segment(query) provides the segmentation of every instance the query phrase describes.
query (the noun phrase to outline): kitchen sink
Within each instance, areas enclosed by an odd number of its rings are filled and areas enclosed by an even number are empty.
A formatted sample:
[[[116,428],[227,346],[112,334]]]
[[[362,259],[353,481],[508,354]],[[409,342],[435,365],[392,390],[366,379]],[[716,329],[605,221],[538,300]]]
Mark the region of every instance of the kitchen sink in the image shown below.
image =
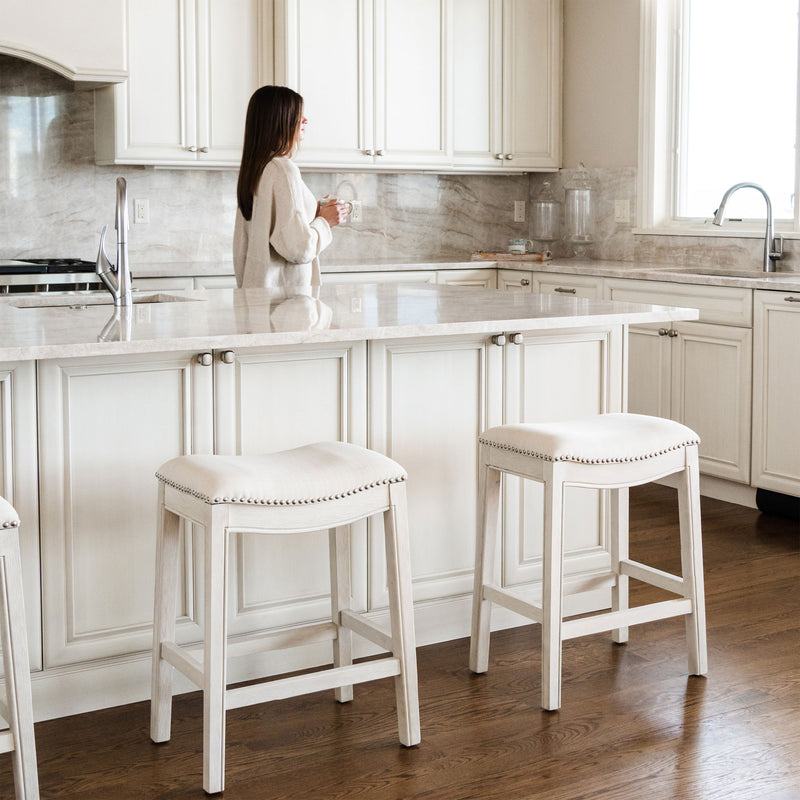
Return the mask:
[[[51,308],[65,308],[75,310],[81,310],[91,306],[106,306],[113,305],[113,298],[107,293],[99,293],[95,295],[80,296],[76,295],[62,296],[36,296],[20,298],[10,303],[11,306],[22,309]],[[158,292],[139,295],[133,294],[133,304],[152,304],[194,302],[203,302],[204,298],[189,297]]]

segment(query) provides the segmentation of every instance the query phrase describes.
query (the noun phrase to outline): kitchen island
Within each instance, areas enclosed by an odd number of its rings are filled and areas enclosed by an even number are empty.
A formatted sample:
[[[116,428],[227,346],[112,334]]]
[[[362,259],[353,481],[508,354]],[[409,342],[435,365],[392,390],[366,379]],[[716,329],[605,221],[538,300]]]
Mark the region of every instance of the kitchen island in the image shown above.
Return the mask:
[[[155,468],[181,453],[249,453],[278,450],[322,439],[348,440],[386,453],[407,468],[417,631],[420,645],[462,636],[468,632],[475,519],[477,435],[482,428],[505,421],[565,418],[625,409],[626,325],[697,318],[695,310],[576,298],[397,283],[393,284],[333,284],[292,295],[266,290],[216,290],[144,294],[132,308],[115,311],[104,295],[79,298],[11,297],[0,303],[0,409],[3,493],[20,512],[36,716],[40,719],[148,698],[156,506]],[[276,542],[245,535],[236,537],[230,586],[235,598],[230,634],[270,630],[327,617],[327,551],[322,533],[313,533]],[[567,586],[578,576],[596,576],[596,590],[571,597],[571,611],[599,608],[608,602],[608,554],[604,546],[605,508],[597,493],[574,488],[569,504]],[[505,489],[502,569],[505,582],[535,587],[540,575],[540,497],[535,488],[508,481]],[[356,604],[380,618],[386,607],[380,521],[354,526],[353,587]],[[202,620],[195,598],[202,572],[199,531],[186,530],[179,627],[183,641],[196,641]],[[327,662],[329,646],[243,659],[230,665],[232,681]],[[518,624],[511,616],[497,615],[496,625]]]

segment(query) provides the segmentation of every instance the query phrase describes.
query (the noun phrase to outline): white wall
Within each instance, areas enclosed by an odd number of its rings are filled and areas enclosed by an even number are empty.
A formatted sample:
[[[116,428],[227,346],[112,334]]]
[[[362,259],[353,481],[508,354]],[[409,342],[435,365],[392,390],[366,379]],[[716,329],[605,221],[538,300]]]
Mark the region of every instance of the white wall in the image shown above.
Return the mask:
[[[582,160],[587,167],[606,168],[637,166],[639,39],[640,0],[564,0],[564,68],[563,139],[564,167],[574,167]]]

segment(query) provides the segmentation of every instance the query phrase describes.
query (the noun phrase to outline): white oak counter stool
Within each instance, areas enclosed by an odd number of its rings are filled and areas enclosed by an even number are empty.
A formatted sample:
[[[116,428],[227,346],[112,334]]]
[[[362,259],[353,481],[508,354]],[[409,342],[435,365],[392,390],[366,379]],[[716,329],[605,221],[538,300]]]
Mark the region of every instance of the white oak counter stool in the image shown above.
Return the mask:
[[[406,473],[399,464],[376,452],[347,443],[323,442],[271,454],[250,456],[193,455],[174,458],[159,467],[159,523],[157,551],[151,728],[151,740],[162,743],[170,738],[173,666],[204,690],[204,790],[210,794],[224,790],[225,710],[332,688],[339,702],[351,701],[353,684],[394,676],[400,741],[408,747],[420,742],[417,676],[405,486]],[[275,650],[327,639],[333,641],[333,668],[230,689],[226,688],[227,561],[229,533],[290,534],[329,528],[332,620],[256,637],[259,650]],[[350,523],[383,513],[385,535],[391,633],[350,607]],[[175,641],[180,518],[201,524],[205,530],[204,636],[202,661]],[[352,664],[351,631],[389,651],[388,657]],[[254,652],[252,638],[246,652]]]
[[[0,752],[13,752],[13,772],[17,800],[38,800],[39,793],[29,664],[18,531],[20,519],[13,506],[0,496],[0,645],[2,649],[5,674],[4,680],[6,696],[5,703],[0,702],[0,715],[10,727],[0,731]]]
[[[542,625],[542,706],[548,710],[559,709],[561,702],[561,652],[563,640],[610,630],[617,643],[627,642],[628,626],[685,614],[690,674],[703,676],[707,670],[707,655],[699,493],[697,434],[687,427],[668,419],[614,412],[580,420],[535,424],[508,424],[489,429],[480,434],[479,525],[477,541],[470,656],[470,669],[478,674],[488,670],[491,606],[493,602]],[[567,485],[610,490],[611,516],[609,540],[613,577],[612,610],[580,618],[562,620],[564,491]],[[544,525],[542,603],[527,602],[512,590],[493,583],[501,473],[511,474],[544,484]],[[676,474],[678,488],[682,577],[673,575],[629,559],[627,515],[627,488]],[[640,580],[677,594],[677,598],[630,608],[628,603],[628,578]]]

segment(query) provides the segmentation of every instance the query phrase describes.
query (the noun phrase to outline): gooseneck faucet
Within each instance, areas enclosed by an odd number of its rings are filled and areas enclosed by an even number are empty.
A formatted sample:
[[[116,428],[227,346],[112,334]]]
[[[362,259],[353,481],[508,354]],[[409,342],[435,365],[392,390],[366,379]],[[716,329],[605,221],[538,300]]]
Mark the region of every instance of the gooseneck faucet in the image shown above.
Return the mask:
[[[744,182],[733,185],[725,192],[718,208],[714,214],[713,225],[722,226],[725,206],[731,195],[741,188],[752,188],[761,193],[765,200],[767,209],[763,262],[763,272],[776,272],[775,262],[783,257],[783,236],[775,237],[772,207],[771,201],[767,193],[759,184]]]
[[[102,230],[96,264],[96,271],[101,280],[113,297],[115,306],[130,306],[132,302],[130,269],[128,259],[127,237],[128,229],[127,194],[126,179],[119,176],[116,181],[116,195],[115,226],[117,234],[116,257],[116,265],[112,264],[106,254],[104,245],[105,237],[108,226],[104,226]]]

